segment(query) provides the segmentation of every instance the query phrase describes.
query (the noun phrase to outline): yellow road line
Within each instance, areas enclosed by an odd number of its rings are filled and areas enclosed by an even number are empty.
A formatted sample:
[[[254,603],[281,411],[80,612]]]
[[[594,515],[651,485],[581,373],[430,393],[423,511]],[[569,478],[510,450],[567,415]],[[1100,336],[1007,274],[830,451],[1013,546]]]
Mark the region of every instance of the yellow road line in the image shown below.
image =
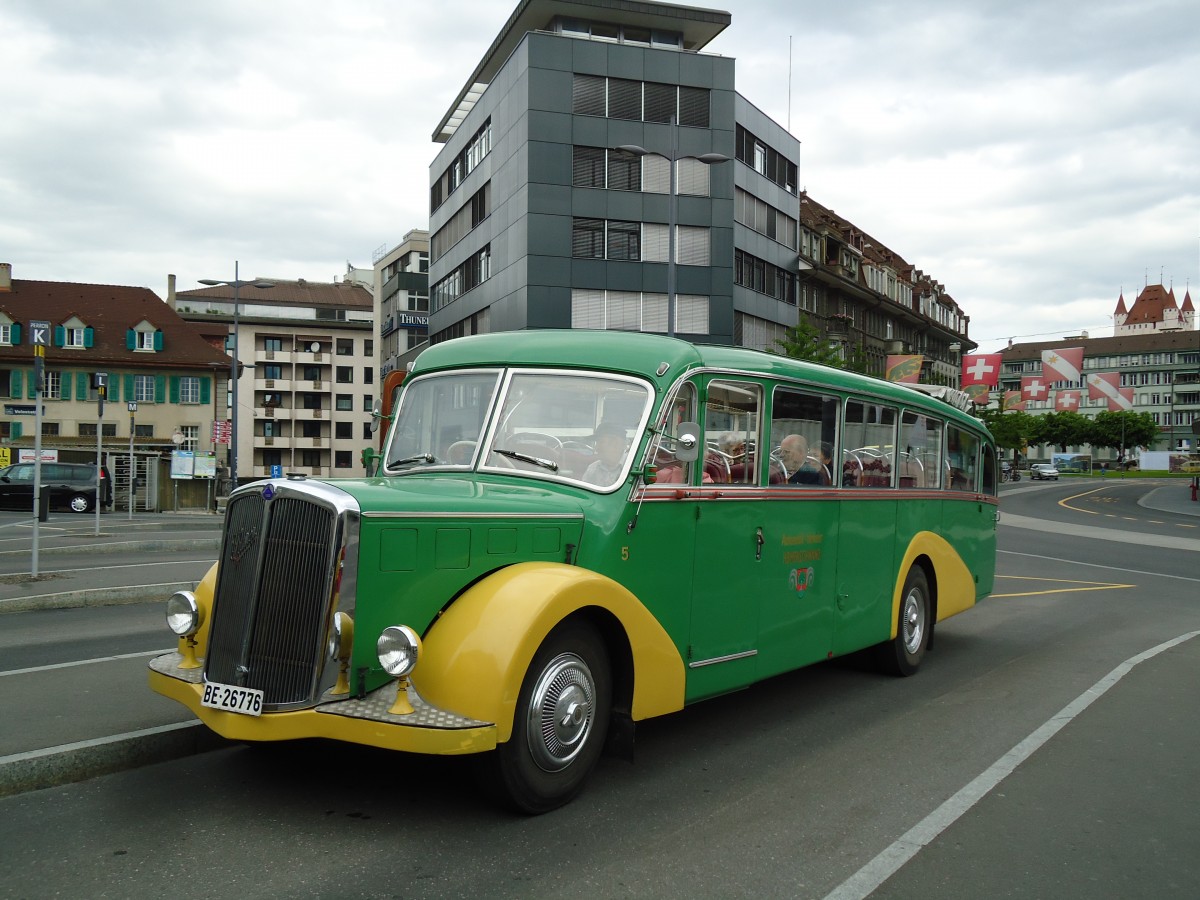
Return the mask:
[[[1125,584],[1098,582],[1053,578],[1042,578],[1029,576],[995,575],[997,580],[1001,579],[1042,582],[1048,582],[1057,584],[1078,585],[1078,587],[1067,587],[1043,590],[1011,593],[994,593],[989,596],[995,598],[1006,598],[1048,595],[1052,594],[1104,590],[1132,588],[1134,584]]]

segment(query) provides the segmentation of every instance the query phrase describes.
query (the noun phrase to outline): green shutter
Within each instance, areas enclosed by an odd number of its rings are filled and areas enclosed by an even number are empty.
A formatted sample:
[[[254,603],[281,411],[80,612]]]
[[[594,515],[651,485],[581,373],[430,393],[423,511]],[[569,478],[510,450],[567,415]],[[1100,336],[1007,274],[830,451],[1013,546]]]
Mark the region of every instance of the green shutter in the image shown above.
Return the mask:
[[[21,342],[21,327],[19,323],[14,323],[11,327],[10,332],[12,345],[17,347]]]
[[[211,397],[210,380],[206,377],[200,379],[200,401],[202,405],[208,405],[211,401]]]
[[[19,422],[12,422],[10,428],[10,439],[18,439],[22,437],[23,431],[23,424]]]
[[[31,370],[28,374],[27,380],[26,395],[27,399],[36,400],[37,398],[37,390],[35,373]]]
[[[153,347],[155,351],[162,351],[164,344],[162,331],[159,330],[154,333],[153,342]]]
[[[86,327],[84,331],[84,348],[92,348],[94,344],[94,329],[91,327]]]
[[[72,395],[72,381],[69,372],[61,372],[60,383],[60,399],[64,400],[70,400]],[[84,396],[86,397],[86,392]]]
[[[135,391],[135,382],[133,374],[126,374],[124,377],[124,390],[127,401],[134,401],[136,396]]]
[[[180,380],[179,376],[170,376],[169,381],[169,402],[177,405],[180,401]]]
[[[126,336],[126,349],[131,350],[135,350],[137,346],[137,339],[135,331],[132,329],[128,329]]]
[[[55,347],[63,347],[65,344],[65,326],[55,326],[54,331],[53,343]]]
[[[114,402],[119,402],[121,398],[121,380],[119,376],[114,373],[110,377],[108,381],[107,400]]]
[[[84,372],[77,373],[76,386],[76,395],[79,400],[84,400],[88,397],[89,383],[89,378],[88,374]]]
[[[165,376],[160,375],[155,376],[154,403],[164,403],[166,400],[166,391]]]
[[[10,372],[10,383],[9,396],[15,399],[20,399],[22,391],[22,371],[15,369]]]

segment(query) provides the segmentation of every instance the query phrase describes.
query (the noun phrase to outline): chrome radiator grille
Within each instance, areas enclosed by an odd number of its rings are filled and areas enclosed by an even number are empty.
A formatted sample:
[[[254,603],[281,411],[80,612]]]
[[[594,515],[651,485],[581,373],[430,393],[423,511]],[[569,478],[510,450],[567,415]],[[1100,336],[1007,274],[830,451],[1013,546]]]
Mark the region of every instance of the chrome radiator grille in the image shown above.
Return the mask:
[[[265,703],[276,708],[307,705],[317,697],[323,665],[333,583],[341,539],[335,510],[301,497],[279,495],[269,500],[256,491],[232,498],[228,509],[205,668],[206,680],[262,689]]]

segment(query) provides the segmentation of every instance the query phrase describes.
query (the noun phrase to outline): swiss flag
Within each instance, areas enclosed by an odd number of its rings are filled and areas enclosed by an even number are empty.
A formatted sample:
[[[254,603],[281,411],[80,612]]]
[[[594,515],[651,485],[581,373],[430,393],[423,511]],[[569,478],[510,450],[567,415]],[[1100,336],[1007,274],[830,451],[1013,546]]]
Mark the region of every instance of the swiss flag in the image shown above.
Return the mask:
[[[1042,350],[1042,359],[1043,376],[1047,383],[1062,381],[1077,383],[1082,379],[1082,366],[1084,347]]]
[[[965,388],[971,385],[985,385],[994,388],[998,383],[999,379],[1002,355],[997,354],[978,354],[963,356],[962,361],[962,378],[961,385]]]
[[[1078,390],[1061,390],[1056,392],[1055,401],[1055,409],[1059,411],[1069,410],[1076,411],[1080,407],[1082,398],[1082,392]]]
[[[1021,380],[1021,396],[1024,401],[1042,401],[1049,399],[1049,387],[1045,380],[1040,376],[1023,376]]]

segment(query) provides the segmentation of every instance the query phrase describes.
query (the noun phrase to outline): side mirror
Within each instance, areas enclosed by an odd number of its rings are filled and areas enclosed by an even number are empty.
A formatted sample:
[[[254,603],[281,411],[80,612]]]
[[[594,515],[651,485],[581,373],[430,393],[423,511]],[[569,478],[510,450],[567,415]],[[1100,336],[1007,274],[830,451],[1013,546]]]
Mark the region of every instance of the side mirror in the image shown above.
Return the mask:
[[[374,402],[372,410],[371,429],[372,435],[378,431],[380,420],[384,418],[382,411],[382,398],[376,398]]]
[[[693,422],[685,422],[680,424],[676,444],[675,455],[677,459],[683,462],[691,462],[697,460],[699,453],[699,440],[700,428],[698,424]]]

